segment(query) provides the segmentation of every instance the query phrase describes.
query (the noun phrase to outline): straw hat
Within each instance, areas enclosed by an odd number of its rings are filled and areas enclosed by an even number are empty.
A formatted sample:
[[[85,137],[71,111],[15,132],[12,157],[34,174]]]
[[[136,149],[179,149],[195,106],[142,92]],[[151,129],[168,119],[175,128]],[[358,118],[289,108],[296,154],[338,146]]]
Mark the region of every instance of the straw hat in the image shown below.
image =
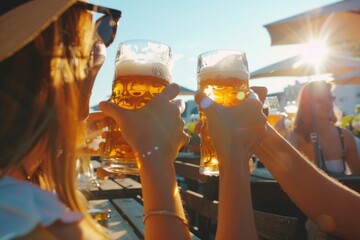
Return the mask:
[[[5,13],[1,13],[0,20],[0,61],[2,61],[15,53],[34,39],[54,21],[71,6],[77,1],[75,0],[42,0],[22,1],[25,3],[17,3],[20,1],[8,0],[0,4],[3,12],[5,8],[9,8]]]

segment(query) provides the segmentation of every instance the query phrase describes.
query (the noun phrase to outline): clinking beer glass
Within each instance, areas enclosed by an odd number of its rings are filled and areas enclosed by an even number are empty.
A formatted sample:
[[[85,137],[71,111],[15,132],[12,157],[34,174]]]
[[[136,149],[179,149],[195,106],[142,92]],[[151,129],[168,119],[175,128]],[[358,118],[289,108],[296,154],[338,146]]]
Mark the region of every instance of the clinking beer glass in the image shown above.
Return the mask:
[[[137,109],[142,107],[156,95],[162,91],[171,81],[171,69],[172,65],[171,48],[163,43],[147,40],[140,40],[130,40],[120,43],[117,53],[115,63],[115,74],[112,89],[111,101],[121,107],[127,109]],[[104,154],[102,158],[103,168],[108,171],[121,174],[131,174],[135,175],[139,174],[138,168],[134,152],[121,135],[121,130],[111,118],[106,119],[109,130],[106,136]]]
[[[198,58],[197,79],[198,89],[200,89],[214,101],[225,106],[236,106],[245,100],[249,94],[249,85],[248,87],[249,74],[247,61],[245,53],[237,50],[215,50],[200,54]],[[219,173],[218,162],[217,155],[210,137],[208,134],[207,127],[206,118],[199,105],[200,120],[204,123],[201,130],[201,139],[200,143],[201,147],[201,155],[199,172],[204,175],[218,175]]]

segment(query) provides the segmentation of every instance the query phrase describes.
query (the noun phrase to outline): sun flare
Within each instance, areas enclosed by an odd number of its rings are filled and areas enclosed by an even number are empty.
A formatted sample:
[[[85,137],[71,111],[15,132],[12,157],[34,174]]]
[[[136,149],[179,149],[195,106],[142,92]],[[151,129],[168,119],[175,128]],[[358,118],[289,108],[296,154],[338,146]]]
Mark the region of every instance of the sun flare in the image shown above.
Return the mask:
[[[312,40],[305,44],[304,44],[303,48],[301,52],[303,62],[312,64],[316,66],[320,66],[324,61],[329,51],[327,45],[325,41],[317,40]]]

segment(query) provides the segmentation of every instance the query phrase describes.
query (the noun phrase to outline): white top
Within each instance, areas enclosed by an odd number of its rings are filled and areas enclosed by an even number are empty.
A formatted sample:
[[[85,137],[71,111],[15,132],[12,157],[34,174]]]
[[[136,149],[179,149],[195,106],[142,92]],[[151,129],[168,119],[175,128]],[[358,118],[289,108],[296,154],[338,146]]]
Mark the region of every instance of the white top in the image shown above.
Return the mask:
[[[71,223],[81,220],[84,216],[79,212],[72,212],[67,209],[64,204],[59,201],[55,194],[41,189],[37,186],[27,182],[18,180],[8,177],[1,177],[0,182],[0,240],[6,240],[22,236],[32,231],[36,226],[40,225],[46,227],[59,220],[65,223]]]
[[[324,161],[326,166],[327,171],[331,172],[332,173],[343,173],[347,174],[348,172],[346,165],[347,164],[344,164],[342,159],[336,159],[332,160],[328,160]],[[344,165],[345,167],[345,172],[344,169]]]

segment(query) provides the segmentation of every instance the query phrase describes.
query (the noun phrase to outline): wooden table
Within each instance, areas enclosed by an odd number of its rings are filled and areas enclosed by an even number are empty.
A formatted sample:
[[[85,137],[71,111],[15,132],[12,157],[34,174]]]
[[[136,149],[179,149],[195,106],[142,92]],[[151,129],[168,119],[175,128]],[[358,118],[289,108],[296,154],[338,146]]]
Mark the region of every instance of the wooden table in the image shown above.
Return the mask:
[[[105,180],[99,180],[100,187],[92,187],[88,196],[90,208],[107,209],[111,210],[110,214],[111,218],[101,223],[109,229],[109,234],[111,239],[144,239],[144,225],[142,221],[143,207],[141,193],[141,183],[135,178],[126,177],[124,178],[112,178]],[[251,178],[252,197],[254,210],[295,217],[300,221],[304,215],[289,198],[277,182],[265,168],[258,168]],[[175,165],[177,170],[187,167],[181,165],[190,165],[194,166],[194,173],[186,171],[181,171],[187,173],[183,176],[178,176],[181,178],[198,173],[197,166],[199,163],[199,156],[188,154],[179,154]],[[360,190],[360,176],[344,176],[336,178],[353,189]],[[209,179],[216,179],[201,175],[198,182],[199,186],[205,182],[209,183]],[[214,189],[214,193],[211,199],[216,201],[216,189]],[[217,181],[210,185],[216,188]],[[192,239],[198,239],[194,234]]]
[[[92,186],[89,193],[86,194],[89,201],[89,209],[95,209],[110,210],[110,219],[98,222],[100,223],[109,229],[109,234],[111,239],[123,239],[127,240],[144,239],[144,226],[142,221],[143,207],[141,197],[141,183],[129,177],[123,178],[111,178],[104,180],[98,179],[99,186]]]
[[[141,195],[141,183],[131,178],[127,177],[125,178],[110,178],[106,180],[98,180],[99,184],[99,187],[93,186],[91,187],[89,196],[88,197],[89,200],[105,199],[126,198],[133,198],[137,196],[137,195]]]
[[[131,240],[138,239],[144,239],[144,226],[142,221],[143,207],[136,199],[132,198],[120,198],[116,199],[111,199],[93,200],[89,201],[89,205],[91,208],[104,209],[110,209],[111,211],[109,219],[105,221],[101,221],[102,224],[109,229],[109,235],[111,239]]]
[[[128,177],[124,178],[112,178],[105,180],[99,180],[99,187],[93,186],[89,194],[87,195],[89,200],[89,208],[104,209],[110,209],[111,211],[109,220],[104,221],[100,221],[100,223],[109,229],[109,235],[111,239],[131,240],[140,239],[144,239],[145,230],[142,217],[143,215],[143,209],[141,193],[141,183],[131,178]],[[199,240],[195,235],[191,236],[195,240]]]

